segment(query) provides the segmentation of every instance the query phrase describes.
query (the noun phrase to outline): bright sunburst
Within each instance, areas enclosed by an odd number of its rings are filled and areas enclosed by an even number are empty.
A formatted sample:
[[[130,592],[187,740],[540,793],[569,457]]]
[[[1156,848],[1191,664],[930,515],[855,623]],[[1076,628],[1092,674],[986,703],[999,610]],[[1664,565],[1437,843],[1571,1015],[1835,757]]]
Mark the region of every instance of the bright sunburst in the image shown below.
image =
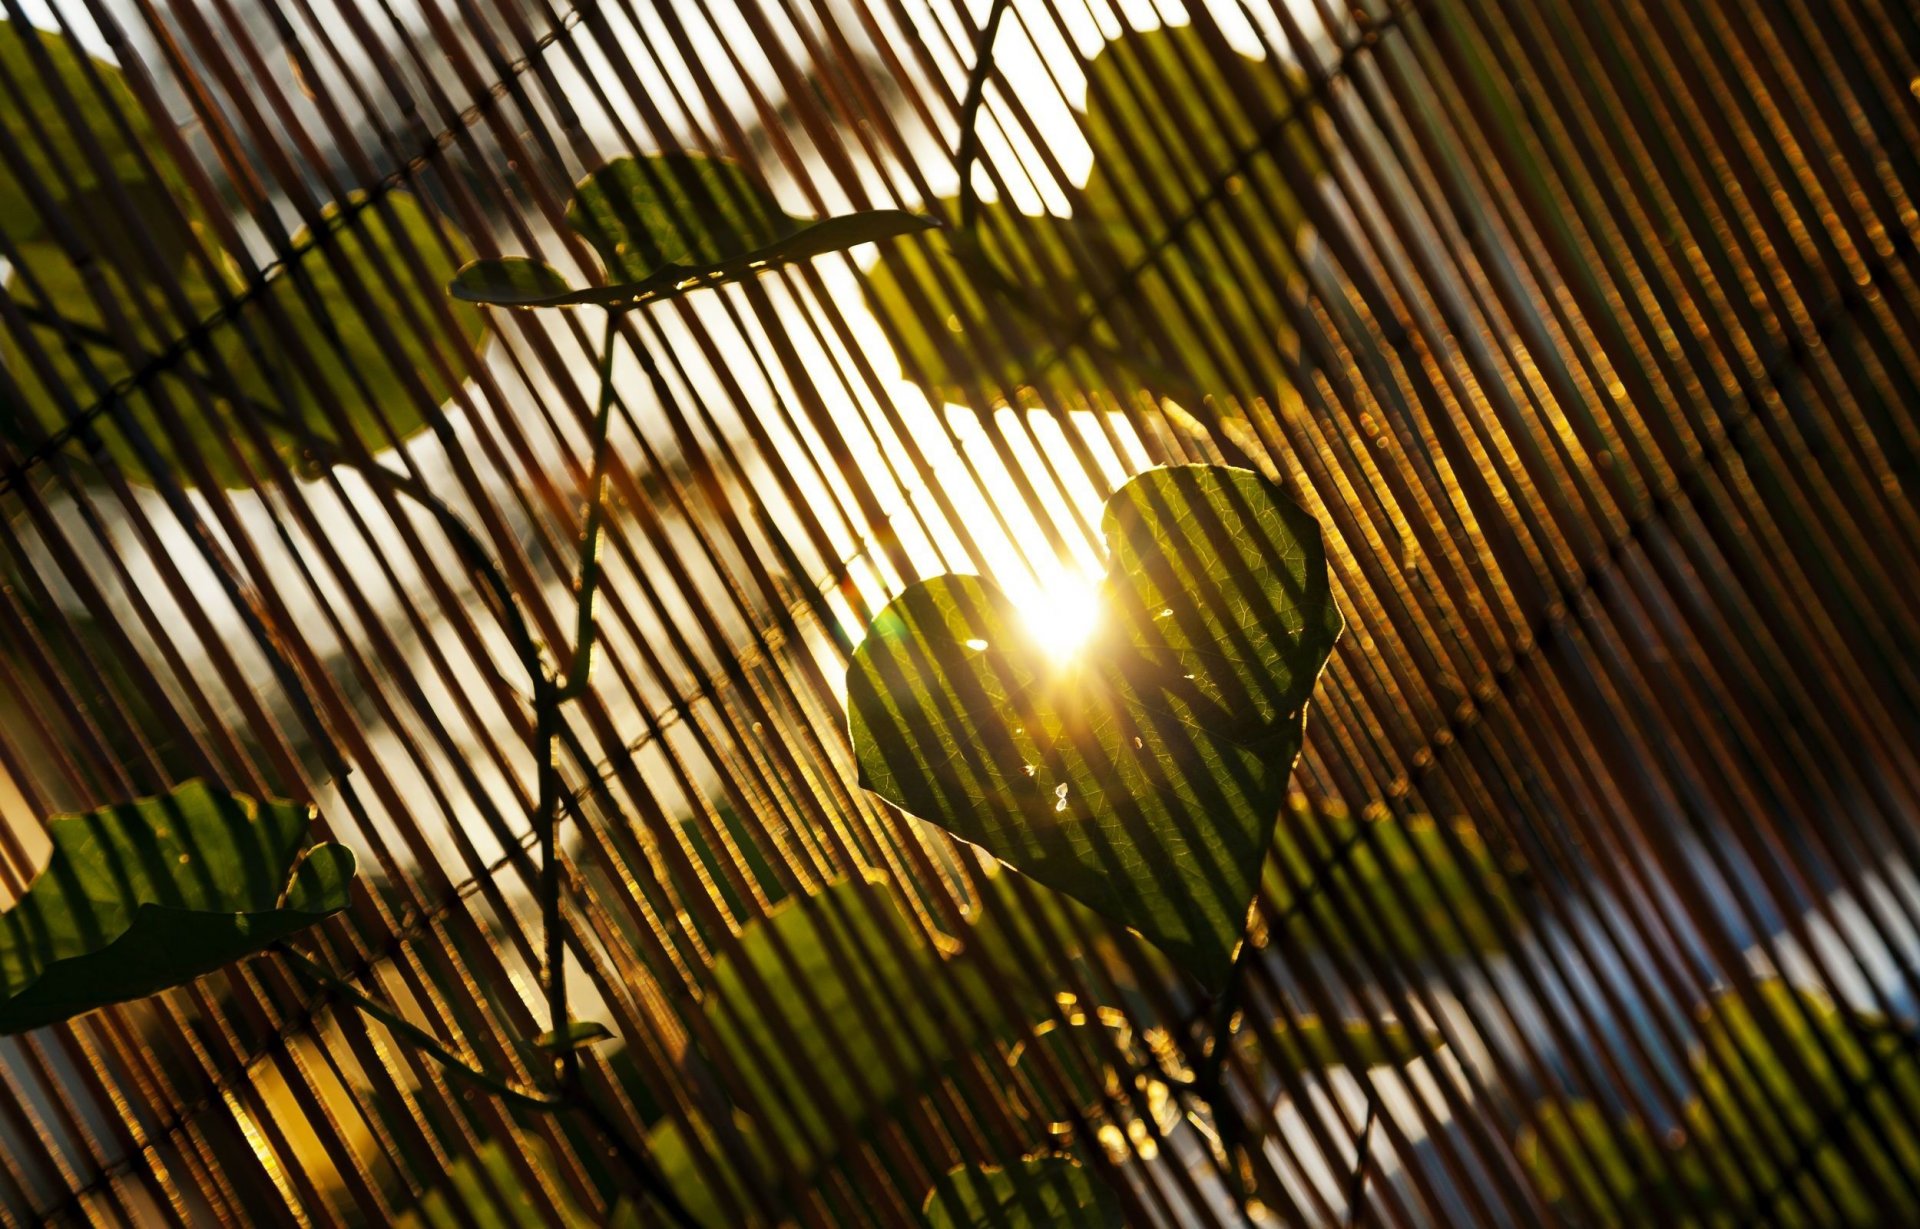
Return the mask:
[[[1065,664],[1076,656],[1096,631],[1102,614],[1101,578],[1075,570],[1067,572],[1036,589],[1016,604],[1029,633],[1056,664]]]

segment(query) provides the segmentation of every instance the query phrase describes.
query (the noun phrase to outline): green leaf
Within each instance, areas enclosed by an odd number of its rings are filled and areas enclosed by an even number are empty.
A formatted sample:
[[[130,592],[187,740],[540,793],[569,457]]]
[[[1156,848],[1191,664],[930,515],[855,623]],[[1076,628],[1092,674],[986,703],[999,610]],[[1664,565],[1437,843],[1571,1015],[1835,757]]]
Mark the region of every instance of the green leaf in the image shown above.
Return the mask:
[[[278,800],[261,803],[202,782],[188,782],[171,793],[50,821],[53,856],[19,901],[0,917],[0,1034],[21,1032],[180,985],[265,948],[347,907],[354,862],[352,853],[339,845],[321,845],[299,858],[310,833],[308,809]]]
[[[419,1203],[399,1218],[395,1229],[550,1229],[556,1222],[565,1229],[587,1229],[596,1222],[561,1189],[557,1194],[526,1184],[514,1167],[509,1147],[525,1153],[528,1166],[536,1173],[557,1174],[551,1154],[541,1142],[528,1138],[507,1145],[495,1140],[482,1143],[473,1154],[461,1156],[448,1169],[442,1181],[429,1190]]]
[[[604,1041],[616,1039],[616,1035],[605,1024],[594,1021],[577,1021],[570,1021],[564,1029],[541,1033],[531,1042],[535,1048],[554,1053],[559,1053],[584,1049]]]
[[[547,264],[525,257],[504,257],[472,261],[461,268],[449,284],[451,296],[464,301],[502,306],[531,306],[544,304],[569,294],[573,288],[564,276]]]
[[[803,1168],[845,1146],[830,1124],[828,1111],[809,1093],[809,1074],[823,1084],[836,1111],[858,1127],[902,1097],[919,1094],[981,1037],[963,1002],[991,1021],[994,1009],[975,969],[944,960],[901,915],[890,886],[879,880],[834,883],[812,896],[789,900],[743,930],[737,945],[714,965],[712,988],[703,1008],[718,1041],[721,1073],[748,1105],[758,1108],[771,1142]],[[877,1056],[892,1045],[906,1070],[904,1083]],[[750,984],[749,969],[766,993],[764,999]],[[840,1055],[850,1056],[859,1069],[851,1069]]]
[[[1423,815],[1402,819],[1380,809],[1376,818],[1354,814],[1335,802],[1282,817],[1263,878],[1267,890],[1282,912],[1291,914],[1290,941],[1310,950],[1354,954],[1380,944],[1414,955],[1458,956],[1471,951],[1504,951],[1518,932],[1519,914],[1506,890],[1506,875],[1478,833],[1462,820],[1451,825],[1461,855],[1457,857],[1437,822]],[[1354,934],[1330,897],[1342,894],[1349,913],[1362,917],[1372,934]],[[1472,883],[1481,883],[1494,907],[1486,909]],[[1291,885],[1309,885],[1298,896]]]
[[[648,1132],[647,1145],[651,1160],[663,1184],[673,1192],[697,1223],[710,1229],[727,1229],[731,1224],[718,1190],[697,1162],[687,1134],[676,1121],[669,1119],[656,1123]],[[750,1158],[731,1154],[716,1140],[710,1127],[695,1113],[687,1119],[730,1194],[735,1207],[749,1207],[747,1172],[754,1168],[765,1169],[765,1157],[756,1150]],[[643,1225],[658,1223],[661,1217],[642,1218],[638,1199],[621,1200],[609,1222],[611,1229],[642,1229]],[[742,1133],[751,1149],[756,1144],[751,1134]]]
[[[1083,387],[1124,402],[1132,389],[1103,387],[1102,366],[1127,372],[1149,391],[1189,405],[1209,397],[1295,399],[1282,359],[1298,347],[1285,306],[1301,294],[1298,251],[1307,223],[1297,195],[1324,171],[1303,131],[1311,113],[1294,120],[1288,91],[1304,81],[1297,70],[1212,49],[1190,28],[1165,28],[1110,41],[1089,65],[1086,133],[1095,161],[1072,218],[1022,217],[1004,203],[983,206],[974,236],[956,231],[945,244],[903,245],[889,252],[869,283],[870,303],[905,360],[906,371],[934,400],[978,404],[1050,381],[1060,388]],[[1294,172],[1308,184],[1289,183],[1273,153],[1283,145],[1300,158]]]
[[[1296,195],[1324,171],[1288,98],[1305,83],[1299,70],[1213,48],[1190,26],[1128,34],[1108,44],[1089,66],[1086,133],[1095,160],[1085,193],[1085,213],[1114,241],[1127,268],[1140,270],[1125,286],[1141,319],[1155,323],[1147,338],[1157,356],[1200,390],[1243,400],[1290,391],[1282,358],[1299,348],[1286,311],[1286,299],[1301,296],[1298,249],[1307,220]],[[1285,145],[1306,183],[1290,181],[1273,154]]]
[[[250,329],[231,319],[214,324],[208,343],[220,361],[192,351],[154,382],[186,425],[183,445],[172,443],[153,393],[140,391],[130,397],[130,408],[162,459],[184,480],[183,457],[200,457],[222,487],[250,485],[242,466],[228,457],[223,439],[248,440],[237,419],[258,420],[276,451],[298,466],[306,464],[299,422],[323,441],[340,437],[324,406],[336,406],[351,431],[375,451],[426,427],[429,413],[457,391],[458,383],[439,376],[428,347],[438,348],[455,379],[486,333],[477,308],[453,304],[457,338],[447,338],[435,322],[435,305],[415,287],[445,283],[465,253],[447,254],[425,209],[405,194],[395,193],[332,233],[333,253],[314,251],[300,259],[261,296],[273,302],[241,308]],[[47,320],[32,330],[53,364],[53,379],[43,379],[10,332],[0,336],[0,356],[46,431],[60,428],[71,409],[94,406],[103,388],[125,378],[172,342],[178,331],[159,286],[128,276],[112,261],[96,269],[102,294],[128,314],[139,361],[131,361],[106,323],[84,273],[57,245],[44,241],[21,245],[21,264],[39,284],[41,297],[26,293],[26,280],[17,271],[7,291],[35,310],[64,318],[68,332]],[[238,282],[218,283],[189,263],[175,280],[195,319],[209,319]],[[100,427],[112,457],[134,477],[146,476],[137,451],[109,415]],[[362,293],[350,295],[335,261],[357,273]],[[431,341],[406,321],[403,305],[428,324]],[[405,253],[417,254],[426,282],[415,280]],[[142,324],[141,305],[158,313],[158,329]],[[383,338],[399,348],[397,365],[383,354]],[[294,353],[306,354],[311,378],[292,361]],[[389,289],[379,273],[391,268],[398,289]],[[202,392],[213,398],[212,415],[200,408]],[[311,238],[303,231],[293,242],[301,249]]]
[[[1838,1202],[1834,1223],[1857,1226],[1920,1222],[1920,1203],[1910,1197],[1901,1175],[1920,1172],[1920,1129],[1907,1108],[1920,1102],[1920,1053],[1883,1025],[1885,1019],[1840,1009],[1818,994],[1771,980],[1760,985],[1761,1010],[1775,1020],[1789,1047],[1784,1054],[1747,1004],[1732,992],[1717,997],[1704,1014],[1702,1037],[1694,1058],[1700,1101],[1690,1107],[1692,1132],[1703,1148],[1736,1151],[1750,1159],[1764,1186],[1795,1189],[1815,1208],[1826,1207],[1825,1191]],[[1882,1191],[1898,1205],[1892,1217],[1860,1179],[1853,1156],[1866,1157]],[[1791,1209],[1795,1200],[1775,1197],[1770,1206]],[[1776,1158],[1797,1158],[1792,1173]],[[1779,1107],[1767,1113],[1753,1113],[1754,1105]]]
[[[1091,354],[1124,355],[1102,308],[1113,296],[1103,292],[1119,274],[1119,255],[1098,228],[1067,218],[1022,215],[1003,202],[982,205],[972,243],[958,230],[922,243],[897,245],[875,268],[866,287],[874,312],[903,360],[903,368],[936,402],[982,405],[1038,387],[1065,389],[1096,384],[1098,376]],[[1114,360],[1130,367],[1134,354]]]
[[[1628,1215],[1618,1223],[1638,1225],[1674,1221],[1686,1205],[1683,1194],[1665,1179],[1660,1144],[1639,1118],[1614,1118],[1593,1103],[1575,1099],[1564,1105],[1545,1101],[1535,1109],[1535,1123],[1522,1130],[1514,1151],[1547,1202],[1572,1208],[1610,1206],[1608,1191]],[[1679,1175],[1692,1189],[1695,1203],[1713,1212],[1722,1206],[1697,1149],[1688,1147],[1673,1158]],[[1550,1139],[1568,1164],[1566,1173],[1545,1144]],[[1585,1203],[1576,1202],[1576,1190]]]
[[[43,233],[46,222],[24,186],[30,181],[42,185],[66,211],[72,199],[103,190],[106,184],[141,185],[148,179],[137,154],[145,146],[164,181],[155,191],[172,195],[178,181],[160,141],[118,67],[88,56],[77,44],[58,33],[38,30],[14,21],[0,22],[0,69],[21,90],[26,106],[17,108],[10,97],[0,108],[0,125],[5,125],[7,141],[25,162],[24,172],[0,177],[0,226],[17,244]],[[105,176],[98,173],[86,151],[90,142],[97,146],[108,166]],[[123,135],[114,119],[116,111],[130,130]],[[52,70],[43,73],[35,45]],[[108,232],[93,231],[93,236],[111,238]],[[79,124],[69,123],[69,106]],[[180,195],[183,207],[191,207],[184,194]]]
[[[1079,937],[1083,935],[1095,950],[1083,953],[1094,957],[1110,936],[1111,923],[1068,895],[1029,880],[1024,886],[1025,901],[1014,889],[1015,873],[1005,870],[984,880],[978,907],[965,936],[965,958],[992,964],[1015,990],[1025,988],[1035,974],[1034,957],[1060,964],[1083,952]]]
[[[522,258],[511,269],[494,260],[483,273],[468,269],[451,286],[456,297],[501,306],[633,305],[749,277],[766,268],[922,230],[936,225],[931,219],[899,210],[873,210],[815,220],[786,215],[763,184],[737,163],[703,154],[680,153],[616,159],[579,183],[567,218],[604,260],[608,285],[575,289],[549,267]]]
[[[1276,487],[1248,470],[1192,466],[1154,470],[1127,483],[1108,503],[1103,526],[1111,550],[1103,625],[1078,659],[1057,665],[1038,647],[1005,594],[978,577],[948,575],[911,586],[878,615],[854,657],[847,680],[853,739],[863,785],[1147,937],[1213,990],[1225,983],[1303,734],[1306,704],[1343,624],[1331,597],[1319,526]]]
[[[1315,1016],[1303,1016],[1291,1023],[1275,1019],[1266,1030],[1286,1056],[1290,1067],[1296,1072],[1311,1073],[1349,1067],[1401,1066],[1432,1055],[1445,1044],[1440,1033],[1430,1030],[1415,1030],[1398,1023],[1376,1023],[1360,1020],[1330,1025]],[[1264,1053],[1253,1033],[1242,1034],[1242,1044],[1252,1052]],[[1353,1054],[1352,1063],[1345,1055]]]
[[[1125,1229],[1125,1220],[1116,1198],[1085,1169],[1063,1158],[1042,1157],[1024,1160],[1007,1167],[958,1167],[944,1176],[927,1194],[922,1213],[929,1229]]]

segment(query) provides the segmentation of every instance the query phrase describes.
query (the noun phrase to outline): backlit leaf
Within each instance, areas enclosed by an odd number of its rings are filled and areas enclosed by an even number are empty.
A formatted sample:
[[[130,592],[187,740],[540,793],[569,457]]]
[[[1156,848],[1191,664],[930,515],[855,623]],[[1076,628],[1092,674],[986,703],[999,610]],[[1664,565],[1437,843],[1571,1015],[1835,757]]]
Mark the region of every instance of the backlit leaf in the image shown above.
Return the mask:
[[[1193,27],[1168,27],[1124,36],[1107,44],[1089,66],[1085,133],[1095,156],[1084,199],[1089,222],[1111,237],[1132,277],[1125,283],[1155,354],[1197,389],[1241,399],[1275,396],[1289,387],[1283,357],[1298,349],[1285,301],[1300,294],[1298,245],[1307,220],[1297,198],[1323,171],[1293,102],[1305,83],[1300,71],[1211,46]]]
[[[550,1229],[556,1224],[563,1229],[587,1229],[596,1222],[563,1189],[556,1195],[524,1181],[514,1166],[509,1149],[525,1153],[527,1164],[537,1173],[558,1174],[552,1156],[543,1144],[530,1138],[507,1145],[495,1140],[482,1143],[474,1152],[455,1159],[440,1182],[395,1222],[398,1229]]]
[[[1827,1208],[1828,1193],[1836,1202],[1825,1222],[1855,1226],[1920,1222],[1920,1207],[1902,1176],[1920,1172],[1920,1128],[1904,1109],[1920,1100],[1920,1051],[1861,1013],[1844,1011],[1822,996],[1774,980],[1760,985],[1758,1009],[1772,1018],[1788,1043],[1784,1053],[1749,1005],[1732,991],[1717,997],[1706,1012],[1702,1037],[1693,1059],[1701,1097],[1692,1110],[1691,1130],[1703,1149],[1737,1150],[1752,1160],[1766,1186],[1795,1190],[1815,1208]],[[1896,1206],[1890,1212],[1859,1179],[1863,1163]],[[1806,1223],[1795,1199],[1774,1196],[1770,1204],[1795,1224]],[[1758,1104],[1777,1108],[1759,1115],[1747,1107]],[[1775,1158],[1794,1158],[1791,1170]]]
[[[717,960],[705,1011],[720,1042],[719,1066],[784,1156],[804,1166],[843,1147],[829,1122],[834,1111],[857,1126],[902,1096],[916,1095],[981,1037],[974,1013],[992,1021],[994,1011],[974,969],[944,958],[902,917],[891,890],[883,881],[841,881],[810,897],[792,898],[743,931],[737,947]],[[878,1056],[893,1046],[907,1076],[903,1084]],[[834,1110],[830,1111],[809,1092],[811,1076],[824,1086]]]
[[[346,907],[354,868],[353,854],[340,845],[320,845],[300,856],[310,836],[308,809],[281,801],[258,802],[202,782],[188,782],[169,794],[55,819],[47,827],[54,847],[50,862],[15,905],[0,916],[0,1033],[19,1032],[178,986],[269,946]]]
[[[1298,345],[1285,308],[1300,292],[1298,251],[1307,220],[1298,198],[1324,170],[1303,131],[1313,116],[1290,101],[1305,80],[1297,70],[1211,48],[1189,27],[1125,34],[1107,44],[1089,65],[1085,130],[1095,161],[1070,218],[1021,216],[1003,203],[982,206],[974,232],[891,249],[869,283],[870,302],[902,355],[906,374],[937,400],[979,405],[1047,384],[1090,389],[1124,401],[1134,389],[1107,386],[1114,373],[1197,413],[1206,398],[1293,398],[1283,360]],[[1239,422],[1227,406],[1214,406],[1214,416]]]
[[[1272,854],[1263,875],[1266,889],[1282,911],[1291,914],[1287,941],[1309,951],[1398,950],[1416,957],[1502,951],[1516,935],[1519,919],[1497,859],[1470,825],[1454,823],[1451,830],[1459,854],[1435,821],[1425,816],[1367,818],[1333,802],[1284,815],[1276,830]],[[1343,917],[1355,914],[1365,920],[1366,934],[1356,934]],[[1329,896],[1342,894],[1347,910],[1337,909]],[[1483,884],[1489,909],[1473,883]]]
[[[342,437],[333,414],[375,452],[426,427],[429,415],[456,392],[470,352],[484,337],[485,324],[477,309],[452,304],[453,335],[437,325],[438,287],[450,277],[462,253],[445,254],[430,217],[414,199],[394,192],[333,234],[330,251],[309,251],[262,294],[274,304],[244,307],[246,325],[231,318],[214,324],[205,349],[190,351],[154,380],[155,390],[133,392],[128,404],[159,456],[184,481],[193,473],[182,461],[204,459],[214,481],[229,488],[250,485],[247,472],[226,452],[225,439],[249,440],[237,421],[255,419],[276,451],[300,466],[306,463],[299,421],[323,441]],[[0,336],[0,356],[45,430],[58,429],[72,412],[94,406],[103,390],[143,366],[172,342],[179,328],[159,285],[126,275],[112,262],[98,268],[101,292],[131,319],[135,362],[109,328],[83,270],[51,241],[22,245],[21,261],[40,293],[28,294],[28,278],[16,272],[6,291],[41,313],[66,321],[42,320],[32,332],[54,367],[54,379],[44,380],[10,332]],[[211,318],[238,285],[230,273],[213,280],[192,262],[174,280],[196,321]],[[112,457],[136,478],[147,472],[131,440],[109,415],[99,427]],[[156,394],[168,401],[183,425],[179,443],[169,434]],[[411,274],[404,252],[418,256],[425,281]],[[410,324],[405,308],[426,326],[430,339]],[[431,358],[436,349],[446,364],[446,376]],[[350,292],[345,271],[351,271],[360,289]],[[389,288],[380,271],[392,270],[395,284]],[[298,249],[309,242],[304,231],[294,239]],[[157,313],[151,326],[142,309]]]
[[[571,285],[561,273],[544,263],[526,257],[505,257],[476,260],[461,268],[449,285],[451,296],[457,299],[500,306],[523,306],[540,305],[572,291]]]
[[[606,1025],[596,1021],[576,1021],[569,1022],[565,1028],[542,1033],[533,1040],[534,1047],[541,1050],[557,1053],[588,1048],[600,1042],[615,1039],[616,1035]]]
[[[1304,1016],[1292,1021],[1274,1020],[1265,1030],[1287,1059],[1287,1065],[1296,1072],[1309,1073],[1347,1067],[1401,1066],[1432,1055],[1445,1043],[1439,1033],[1431,1030],[1416,1030],[1397,1023],[1376,1023],[1360,1019],[1331,1025],[1315,1016]],[[1266,1053],[1255,1036],[1250,1032],[1241,1038],[1250,1055]]]
[[[1005,1167],[958,1167],[947,1174],[928,1192],[922,1212],[928,1229],[1122,1229],[1126,1221],[1113,1194],[1088,1171],[1066,1159],[1043,1157],[1020,1161]]]
[[[136,152],[144,146],[163,181],[160,191],[171,195],[176,180],[166,153],[118,67],[91,57],[60,33],[33,29],[15,21],[0,21],[0,71],[21,90],[24,108],[6,95],[0,105],[0,123],[26,167],[0,178],[0,227],[16,244],[41,234],[47,223],[27,190],[28,182],[42,185],[66,212],[73,197],[103,189],[109,182],[134,186],[149,180]],[[86,152],[90,143],[97,146],[107,164],[103,175]],[[123,135],[114,117],[123,117],[129,131]]]
[[[783,212],[766,187],[737,163],[703,154],[680,153],[616,159],[579,183],[567,218],[604,260],[607,285],[573,289],[557,272],[531,261],[483,262],[481,271],[467,270],[450,285],[454,297],[501,306],[632,305],[749,277],[766,268],[922,230],[934,225],[931,219],[898,210],[863,211],[824,219],[802,219]]]
[[[850,668],[847,691],[862,784],[1146,936],[1211,989],[1224,984],[1303,734],[1307,701],[1343,624],[1331,598],[1319,526],[1278,489],[1251,471],[1191,465],[1151,471],[1127,483],[1108,503],[1103,525],[1111,552],[1102,624],[1078,659],[1057,665],[1037,646],[1004,593],[978,577],[948,575],[911,586],[876,617]]]

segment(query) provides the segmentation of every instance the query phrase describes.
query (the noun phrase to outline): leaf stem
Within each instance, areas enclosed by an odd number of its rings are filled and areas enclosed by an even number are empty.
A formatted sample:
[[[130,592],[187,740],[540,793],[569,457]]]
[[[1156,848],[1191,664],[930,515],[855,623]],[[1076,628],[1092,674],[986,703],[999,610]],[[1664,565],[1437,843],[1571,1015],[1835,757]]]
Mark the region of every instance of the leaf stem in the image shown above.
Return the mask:
[[[975,46],[975,60],[970,72],[960,112],[955,162],[959,183],[959,222],[962,230],[971,230],[978,216],[978,198],[972,186],[971,169],[979,154],[978,116],[984,102],[984,90],[994,64],[993,49],[999,26],[1011,4],[1009,0],[994,0]]]
[[[560,1108],[564,1103],[563,1099],[552,1094],[520,1088],[508,1080],[481,1069],[453,1051],[430,1032],[406,1019],[393,1007],[369,996],[284,940],[268,949],[278,955],[308,982],[338,995],[360,1011],[374,1018],[440,1063],[446,1070],[498,1096],[512,1104],[532,1109],[549,1110]]]
[[[594,599],[600,576],[598,556],[605,514],[609,430],[613,401],[611,371],[623,310],[610,308],[598,368],[598,401],[592,436],[592,461],[589,488],[591,501],[586,512],[579,553],[575,646],[569,672],[557,698],[564,702],[583,694],[587,686],[596,631],[593,615]]]
[[[1356,1147],[1356,1159],[1349,1186],[1349,1211],[1346,1221],[1347,1229],[1359,1229],[1365,1217],[1366,1207],[1364,1199],[1370,1164],[1370,1146],[1377,1115],[1377,1100],[1369,1093],[1364,1125]]]

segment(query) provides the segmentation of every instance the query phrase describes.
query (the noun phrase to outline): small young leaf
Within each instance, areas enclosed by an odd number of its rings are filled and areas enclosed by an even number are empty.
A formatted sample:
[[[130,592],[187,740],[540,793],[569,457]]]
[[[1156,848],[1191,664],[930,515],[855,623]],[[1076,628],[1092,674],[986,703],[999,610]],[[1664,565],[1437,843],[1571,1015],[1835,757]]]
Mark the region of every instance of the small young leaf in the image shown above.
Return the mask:
[[[0,916],[0,1034],[21,1032],[180,985],[280,941],[346,907],[354,865],[350,850],[324,844],[299,857],[310,833],[307,808],[276,801],[261,803],[196,780],[163,795],[51,820],[52,858],[16,904]]]
[[[537,1036],[532,1043],[535,1048],[554,1053],[560,1053],[588,1048],[600,1042],[615,1039],[616,1035],[604,1024],[594,1021],[571,1021],[564,1029],[545,1032]]]
[[[1125,1220],[1115,1196],[1083,1168],[1064,1158],[1040,1157],[1021,1161],[1006,1167],[959,1167],[949,1172],[926,1194],[922,1214],[929,1229],[1125,1229]]]
[[[617,159],[580,182],[568,211],[569,221],[598,252],[605,264],[608,284],[576,290],[556,272],[531,260],[481,262],[463,271],[450,287],[457,298],[509,307],[546,307],[579,305],[630,306],[749,277],[766,268],[922,230],[936,224],[930,219],[898,210],[865,211],[819,220],[796,218],[782,211],[764,186],[736,163],[702,154],[681,153]]]
[[[470,302],[509,307],[542,305],[573,293],[575,289],[561,273],[544,263],[525,257],[505,257],[476,260],[462,267],[448,286],[452,297]]]
[[[1191,465],[1152,471],[1129,482],[1108,502],[1104,525],[1111,551],[1104,623],[1079,659],[1062,666],[1048,660],[999,589],[976,577],[945,576],[911,586],[876,617],[848,672],[853,741],[863,783],[905,810],[934,822],[1148,938],[1213,990],[1226,981],[1302,737],[1308,699],[1343,624],[1330,592],[1320,527],[1278,489],[1252,471]]]

